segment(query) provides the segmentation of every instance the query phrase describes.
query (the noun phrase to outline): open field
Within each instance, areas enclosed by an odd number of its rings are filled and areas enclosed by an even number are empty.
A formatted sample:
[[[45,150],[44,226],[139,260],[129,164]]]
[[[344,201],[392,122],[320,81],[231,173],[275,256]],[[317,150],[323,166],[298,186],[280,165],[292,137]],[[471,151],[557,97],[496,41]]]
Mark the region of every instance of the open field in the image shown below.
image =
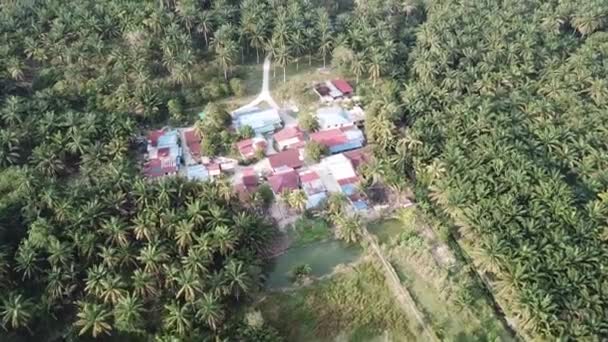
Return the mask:
[[[438,337],[442,339],[461,341],[509,341],[513,339],[496,315],[487,299],[473,279],[466,265],[454,258],[442,242],[436,241],[424,231],[425,223],[413,207],[409,207],[405,213],[401,213],[401,220],[389,219],[377,224],[371,231],[377,235],[389,260],[398,273],[403,285],[407,287],[417,303],[417,307],[425,313]]]
[[[287,292],[270,294],[259,303],[259,307],[268,322],[281,332],[287,341],[372,341],[376,339],[383,341],[410,341],[419,340],[416,332],[411,330],[407,318],[394,303],[390,293],[384,282],[384,276],[372,262],[366,261],[335,275],[332,279],[321,281],[310,286]]]

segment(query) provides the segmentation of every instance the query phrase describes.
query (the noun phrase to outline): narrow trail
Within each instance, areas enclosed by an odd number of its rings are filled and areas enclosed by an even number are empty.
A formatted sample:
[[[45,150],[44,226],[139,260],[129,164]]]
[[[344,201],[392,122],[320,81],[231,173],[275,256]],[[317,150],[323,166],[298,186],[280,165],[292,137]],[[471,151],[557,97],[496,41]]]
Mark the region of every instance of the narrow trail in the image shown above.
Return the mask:
[[[254,100],[247,104],[234,111],[236,112],[248,109],[256,106],[264,102],[265,102],[273,108],[279,110],[280,106],[275,102],[270,93],[270,80],[271,58],[270,54],[265,57],[263,68],[263,80],[262,89],[260,93]]]
[[[439,340],[427,322],[425,322],[424,314],[419,310],[411,294],[407,288],[403,286],[400,279],[392,265],[388,262],[382,253],[380,248],[375,240],[368,231],[366,227],[363,227],[362,231],[364,237],[368,242],[371,247],[371,249],[380,261],[383,267],[387,283],[397,300],[401,308],[404,312],[413,314],[426,335],[427,341],[434,341],[438,342]]]

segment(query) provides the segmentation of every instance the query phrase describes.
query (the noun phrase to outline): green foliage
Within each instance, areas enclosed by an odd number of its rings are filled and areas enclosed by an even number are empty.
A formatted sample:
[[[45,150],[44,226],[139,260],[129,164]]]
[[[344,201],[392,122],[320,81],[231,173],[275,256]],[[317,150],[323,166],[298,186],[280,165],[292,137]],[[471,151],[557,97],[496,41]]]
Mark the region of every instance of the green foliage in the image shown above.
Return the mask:
[[[295,240],[292,244],[292,246],[299,246],[315,242],[327,240],[330,238],[332,233],[328,224],[325,220],[312,218],[303,217],[297,219],[294,224]]]
[[[260,197],[265,207],[269,207],[272,202],[273,202],[274,198],[274,194],[272,190],[268,184],[264,183],[259,186],[256,192]]]
[[[239,133],[241,139],[247,139],[252,138],[255,134],[255,133],[252,127],[247,125],[240,128]]]
[[[298,117],[298,126],[302,129],[307,132],[313,132],[318,130],[319,128],[319,124],[318,120],[316,116],[309,112],[303,114]]]
[[[233,94],[236,96],[240,97],[245,96],[247,91],[245,83],[241,79],[237,78],[231,78],[229,82],[230,88],[231,89]]]
[[[328,152],[328,148],[324,145],[315,141],[308,141],[305,147],[305,154],[307,159],[314,162],[319,162]]]
[[[334,340],[339,335],[348,336],[352,334],[365,335],[368,340],[383,335],[387,329],[398,340],[416,340],[415,332],[410,329],[408,320],[394,303],[393,298],[384,282],[384,275],[372,264],[364,263],[351,272],[337,275],[330,280],[291,292],[274,294],[261,303],[261,309],[267,321],[290,341]]]
[[[307,264],[303,264],[295,267],[294,268],[291,272],[293,279],[297,282],[301,281],[307,277],[309,276],[312,271],[311,265]]]

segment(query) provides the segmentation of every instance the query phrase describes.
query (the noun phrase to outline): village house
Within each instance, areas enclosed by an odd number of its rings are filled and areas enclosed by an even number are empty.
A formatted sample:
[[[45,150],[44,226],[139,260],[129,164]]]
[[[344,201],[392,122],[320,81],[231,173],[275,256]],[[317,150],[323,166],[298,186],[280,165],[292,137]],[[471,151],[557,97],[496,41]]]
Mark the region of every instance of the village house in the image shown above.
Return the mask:
[[[355,126],[344,127],[325,130],[312,133],[309,136],[310,140],[317,142],[327,147],[330,153],[333,154],[355,149],[360,148],[365,144],[365,138],[363,132]]]
[[[279,151],[289,149],[295,149],[304,147],[306,143],[304,136],[304,134],[298,126],[294,126],[292,127],[287,127],[279,131],[273,135],[275,141]]]
[[[240,154],[244,159],[250,159],[256,156],[256,152],[259,150],[265,151],[266,147],[267,147],[267,143],[265,139],[261,137],[254,137],[254,138],[242,140],[236,144]]]
[[[297,169],[303,166],[303,161],[304,159],[302,153],[296,149],[286,150],[270,156],[268,158],[272,171],[276,173],[277,171],[282,169],[286,167],[293,169]]]
[[[147,154],[148,161],[144,164],[144,174],[150,178],[154,178],[177,174],[179,168],[182,151],[178,141],[178,132],[174,130],[169,131],[161,130],[151,131],[148,137]]]
[[[330,81],[326,81],[322,83],[314,84],[313,89],[323,102],[331,102],[348,98],[352,96],[354,92],[352,88],[349,83],[344,80],[340,79]]]
[[[209,172],[206,167],[206,166],[199,164],[196,165],[186,166],[186,176],[189,180],[198,181],[206,181],[210,178]]]
[[[353,206],[357,210],[363,210],[367,209],[367,203],[363,198],[358,189],[359,178],[356,173],[356,171],[351,160],[342,153],[324,158],[321,163],[340,186],[341,192],[345,194]]]
[[[268,177],[268,182],[275,196],[279,196],[286,191],[298,190],[299,186],[299,179],[298,174],[293,168],[285,167],[279,170],[274,174]]]
[[[252,128],[257,135],[262,135],[270,133],[282,127],[282,121],[277,110],[273,108],[263,110],[257,107],[253,107],[251,108],[243,109],[232,113],[234,127],[237,131],[243,127],[248,126]]]
[[[306,208],[309,209],[314,208],[318,206],[326,200],[327,196],[326,189],[322,181],[319,176],[315,171],[311,170],[306,170],[299,173],[301,187],[307,195],[307,203]]]
[[[351,126],[355,123],[351,119],[346,111],[342,107],[336,106],[329,107],[322,107],[316,110],[315,115],[319,124],[319,130],[325,130],[334,128],[338,128],[346,126]]]
[[[184,161],[187,166],[193,165],[201,163],[201,139],[193,128],[182,129],[182,136]]]

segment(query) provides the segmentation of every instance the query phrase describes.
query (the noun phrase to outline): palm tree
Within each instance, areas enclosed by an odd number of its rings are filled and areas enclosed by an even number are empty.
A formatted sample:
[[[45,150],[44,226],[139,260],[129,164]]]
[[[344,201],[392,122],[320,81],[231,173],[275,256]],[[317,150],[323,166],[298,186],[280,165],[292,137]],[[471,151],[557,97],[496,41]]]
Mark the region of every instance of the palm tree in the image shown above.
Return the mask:
[[[359,241],[361,237],[362,233],[362,229],[360,221],[358,217],[340,217],[337,221],[337,226],[338,230],[336,232],[338,238],[348,243],[355,243]]]
[[[107,236],[106,243],[117,246],[121,246],[123,247],[129,245],[129,239],[126,224],[120,221],[117,217],[114,216],[109,219],[105,221],[101,226],[101,228],[105,235]]]
[[[145,271],[155,273],[159,271],[160,264],[168,259],[168,255],[164,251],[162,247],[156,243],[148,243],[140,250],[140,254],[136,259],[143,264]]]
[[[251,280],[249,275],[244,269],[244,265],[242,261],[235,261],[234,259],[230,259],[224,268],[224,275],[228,291],[238,299],[240,295],[248,291],[250,287]]]
[[[139,296],[143,298],[148,298],[152,297],[157,296],[158,292],[155,277],[153,274],[141,269],[136,269],[133,273],[131,277],[132,285],[135,295]]]
[[[120,275],[116,274],[106,274],[101,281],[101,297],[105,303],[109,303],[113,304],[117,303],[120,299],[124,297],[125,289],[124,291],[125,284]]]
[[[195,302],[196,316],[198,320],[203,322],[209,326],[212,330],[216,330],[218,325],[223,319],[225,314],[222,306],[218,298],[214,295],[210,293],[203,293],[203,295],[200,299]]]
[[[356,78],[356,82],[358,85],[360,76],[362,75],[365,70],[365,67],[364,54],[360,52],[356,53],[356,55],[355,53],[351,62],[351,71]]]
[[[213,231],[212,236],[213,240],[219,251],[223,255],[227,255],[231,252],[235,250],[236,244],[238,237],[233,230],[227,227],[228,226],[217,226]]]
[[[297,27],[294,32],[290,36],[289,41],[289,45],[293,54],[296,64],[296,70],[299,70],[299,62],[300,58],[306,51],[306,44],[305,40],[304,31],[302,27]]]
[[[300,212],[302,212],[306,209],[307,199],[306,195],[304,191],[300,189],[292,191],[288,194],[288,200],[289,206],[295,209]]]
[[[195,273],[189,270],[183,270],[174,279],[177,284],[179,288],[176,294],[176,298],[178,299],[183,297],[187,302],[193,302],[197,294],[200,293],[202,288],[199,276]]]
[[[191,315],[192,317],[190,304],[181,304],[175,301],[170,304],[165,305],[165,313],[163,321],[165,328],[170,331],[177,333],[178,336],[185,336],[187,332],[191,329],[192,326]]]
[[[34,278],[40,272],[40,268],[38,264],[39,258],[38,253],[32,244],[27,240],[26,240],[19,245],[15,258],[16,264],[16,270],[23,274],[22,279],[30,279]]]
[[[277,62],[277,64],[283,68],[283,81],[285,84],[286,80],[286,67],[289,62],[290,58],[290,52],[288,46],[284,43],[278,43],[273,49],[273,54]]]
[[[328,12],[324,8],[320,8],[317,12],[318,17],[317,18],[316,26],[319,36],[319,43],[318,48],[322,55],[323,59],[323,67],[326,68],[326,58],[328,53],[332,50],[333,44],[331,23]]]
[[[25,328],[29,329],[28,325],[32,317],[34,306],[33,302],[29,298],[24,298],[22,294],[12,292],[2,299],[2,305],[0,308],[0,314],[2,317],[2,325],[6,330],[8,326],[13,329]]]
[[[209,34],[213,31],[213,27],[214,19],[212,15],[212,12],[208,11],[201,11],[197,19],[198,24],[197,29],[198,32],[203,34],[206,46],[209,46]]]
[[[187,220],[180,220],[177,225],[175,232],[174,238],[178,247],[181,252],[183,252],[192,245],[194,238],[194,223]]]
[[[144,309],[143,305],[138,297],[129,293],[120,299],[116,304],[113,312],[115,325],[117,330],[127,332],[135,332],[140,331],[143,321],[142,313]]]
[[[90,332],[94,338],[103,334],[109,335],[112,328],[109,322],[111,314],[105,307],[96,303],[82,302],[78,302],[79,310],[77,314],[77,319],[74,325],[80,328],[79,335],[83,335]]]

